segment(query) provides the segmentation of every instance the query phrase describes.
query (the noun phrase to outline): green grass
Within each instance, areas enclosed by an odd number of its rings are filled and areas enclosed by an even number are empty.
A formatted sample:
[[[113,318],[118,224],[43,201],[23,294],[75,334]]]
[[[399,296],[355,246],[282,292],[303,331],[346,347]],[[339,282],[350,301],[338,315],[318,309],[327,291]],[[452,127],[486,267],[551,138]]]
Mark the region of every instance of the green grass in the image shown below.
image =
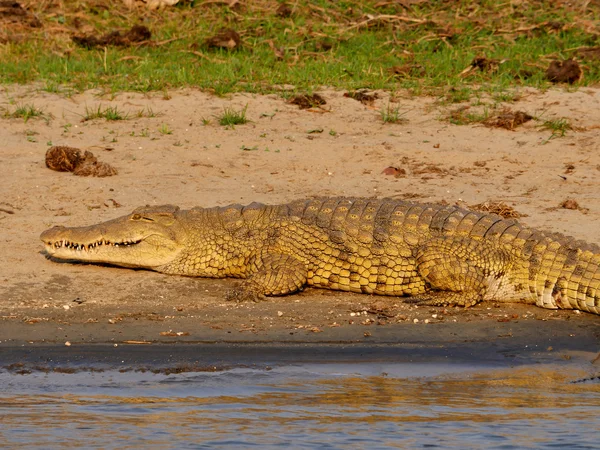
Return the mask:
[[[474,91],[471,87],[450,87],[445,94],[441,100],[440,98],[440,103],[459,103],[466,102],[470,100],[472,96]]]
[[[26,122],[32,118],[42,118],[49,122],[51,115],[47,114],[41,109],[32,104],[18,104],[13,112],[5,112],[4,116],[8,118],[22,118]]]
[[[388,103],[386,107],[381,107],[380,114],[381,118],[384,123],[403,123],[407,122],[407,119],[403,117],[408,111],[406,110],[402,111],[400,106],[393,106]]]
[[[35,136],[40,134],[38,132],[31,130],[25,130],[25,134],[27,141],[35,143],[36,141],[37,143],[37,139]]]
[[[161,124],[161,125],[158,130],[162,135],[169,135],[173,134],[173,130],[166,124]]]
[[[115,106],[109,106],[104,109],[101,104],[95,108],[85,107],[85,114],[83,117],[83,121],[86,121],[103,118],[109,121],[115,121],[124,120],[128,118],[128,114],[123,113]]]
[[[489,108],[484,105],[483,108],[477,108],[473,110],[470,108],[459,108],[453,111],[451,111],[447,117],[447,120],[451,123],[457,125],[467,125],[477,123],[481,123],[485,121],[489,118],[491,113]],[[494,112],[495,110],[491,111]]]
[[[512,90],[506,90],[508,91],[500,92],[492,94],[492,99],[497,102],[501,103],[502,102],[514,102],[518,101],[521,97],[519,93]]]
[[[139,110],[132,115],[129,113],[125,113],[121,111],[115,106],[110,106],[104,107],[100,104],[95,108],[85,107],[85,113],[83,117],[83,121],[87,121],[97,119],[104,119],[110,121],[115,121],[126,120],[135,117],[139,118],[146,117],[152,118],[161,115],[157,113],[150,107]]]
[[[552,59],[578,56],[576,48],[598,46],[600,6],[597,2],[556,2],[549,0],[533,0],[514,5],[508,2],[462,0],[452,1],[403,2],[302,0],[291,2],[295,14],[285,19],[274,14],[279,3],[274,0],[243,2],[242,9],[231,9],[226,2],[181,1],[177,6],[166,8],[159,13],[126,8],[121,0],[90,2],[64,0],[60,2],[28,2],[44,26],[30,29],[26,37],[0,46],[0,84],[40,82],[45,91],[65,94],[92,88],[105,88],[112,92],[127,91],[149,92],[161,90],[166,99],[170,89],[191,86],[223,96],[236,91],[265,93],[280,92],[279,85],[292,85],[296,91],[311,91],[323,85],[343,89],[408,89],[417,94],[431,94],[448,103],[464,103],[480,90],[504,98],[503,91],[514,90],[514,86],[548,87],[544,70]],[[81,22],[101,35],[114,30],[125,30],[142,21],[152,32],[152,44],[88,49],[74,45],[69,36],[80,33]],[[234,28],[242,37],[241,47],[232,51],[206,48],[202,43],[222,27]],[[600,60],[583,60],[585,75],[580,85],[592,85],[600,83]],[[476,56],[502,61],[492,70],[475,69],[464,72]]]
[[[218,121],[221,126],[232,127],[236,125],[244,124],[248,122],[248,120],[246,117],[246,113],[248,105],[240,110],[236,110],[233,108],[226,107],[221,115],[217,116]]]
[[[553,133],[549,139],[552,139],[556,137],[564,137],[567,131],[574,129],[568,119],[564,118],[557,118],[559,119],[548,120],[544,121],[540,128],[544,129],[549,130]]]
[[[137,118],[141,118],[145,117],[152,118],[157,117],[162,114],[156,112],[150,107],[146,107],[136,112],[136,114],[135,114]]]

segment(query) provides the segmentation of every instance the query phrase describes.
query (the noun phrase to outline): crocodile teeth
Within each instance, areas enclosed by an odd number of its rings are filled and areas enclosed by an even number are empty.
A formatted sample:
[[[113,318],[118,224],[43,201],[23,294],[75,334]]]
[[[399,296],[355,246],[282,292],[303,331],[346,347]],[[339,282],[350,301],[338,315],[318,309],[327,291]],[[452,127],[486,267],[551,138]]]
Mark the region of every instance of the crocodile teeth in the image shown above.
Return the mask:
[[[59,249],[64,247],[71,250],[80,251],[89,251],[96,248],[100,246],[112,246],[110,247],[129,246],[139,244],[141,240],[137,240],[129,239],[119,243],[115,243],[104,239],[88,244],[81,244],[68,241],[64,239],[63,240],[57,241],[52,244],[54,248]]]

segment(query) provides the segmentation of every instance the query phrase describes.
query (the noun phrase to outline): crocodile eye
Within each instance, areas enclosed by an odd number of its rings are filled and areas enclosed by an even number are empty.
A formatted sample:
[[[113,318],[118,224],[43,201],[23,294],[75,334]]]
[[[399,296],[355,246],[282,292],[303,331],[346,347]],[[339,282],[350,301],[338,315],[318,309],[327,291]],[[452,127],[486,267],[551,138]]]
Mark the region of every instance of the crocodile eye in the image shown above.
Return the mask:
[[[150,222],[154,222],[154,219],[142,215],[138,213],[135,213],[131,215],[130,220],[135,221],[141,221]]]

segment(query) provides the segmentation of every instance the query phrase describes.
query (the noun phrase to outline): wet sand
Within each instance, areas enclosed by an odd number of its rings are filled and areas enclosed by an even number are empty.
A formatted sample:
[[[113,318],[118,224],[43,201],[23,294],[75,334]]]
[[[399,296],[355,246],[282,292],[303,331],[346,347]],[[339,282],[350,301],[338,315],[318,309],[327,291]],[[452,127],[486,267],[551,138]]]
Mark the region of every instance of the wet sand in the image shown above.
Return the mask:
[[[567,311],[547,311],[521,305],[478,306],[467,310],[451,308],[440,321],[439,309],[404,307],[399,319],[384,318],[368,310],[370,304],[357,302],[366,296],[357,296],[352,308],[367,313],[346,311],[331,326],[312,317],[308,326],[285,317],[301,314],[302,302],[312,300],[310,292],[300,295],[300,303],[267,302],[256,304],[227,306],[232,314],[212,308],[200,314],[174,310],[165,306],[155,308],[145,316],[135,313],[133,308],[120,308],[118,313],[112,308],[78,306],[76,311],[44,310],[42,321],[15,311],[13,318],[2,320],[0,348],[0,369],[23,374],[33,370],[157,370],[170,372],[216,370],[247,366],[263,368],[279,364],[332,363],[368,362],[372,361],[466,363],[479,368],[487,365],[506,366],[547,362],[566,364],[586,362],[600,368],[598,317]],[[336,300],[322,298],[316,310],[334,308],[345,294],[331,293]],[[108,318],[89,322],[89,317]]]

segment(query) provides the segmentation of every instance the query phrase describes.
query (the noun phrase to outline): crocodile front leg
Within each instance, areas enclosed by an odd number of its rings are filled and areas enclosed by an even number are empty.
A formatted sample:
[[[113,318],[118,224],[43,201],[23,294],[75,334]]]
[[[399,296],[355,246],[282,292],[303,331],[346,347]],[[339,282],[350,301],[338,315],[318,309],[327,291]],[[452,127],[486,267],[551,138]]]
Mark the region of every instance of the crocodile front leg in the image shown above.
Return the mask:
[[[257,301],[262,300],[267,296],[279,296],[293,293],[302,289],[306,285],[308,272],[306,265],[297,259],[290,255],[269,252],[262,256],[256,263],[257,270],[238,286],[227,293],[227,299],[240,302],[248,300]]]

